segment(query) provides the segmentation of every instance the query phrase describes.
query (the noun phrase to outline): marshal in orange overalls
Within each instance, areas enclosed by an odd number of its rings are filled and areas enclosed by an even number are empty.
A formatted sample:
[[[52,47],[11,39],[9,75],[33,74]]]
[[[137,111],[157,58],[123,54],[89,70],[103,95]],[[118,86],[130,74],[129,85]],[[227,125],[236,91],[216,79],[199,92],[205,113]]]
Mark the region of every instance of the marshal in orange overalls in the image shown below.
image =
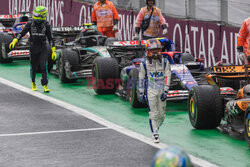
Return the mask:
[[[116,9],[112,2],[105,0],[105,2],[103,3],[99,1],[95,3],[92,13],[92,22],[96,23],[99,31],[104,35],[108,37],[115,37],[115,33],[118,31],[113,31],[113,29],[114,25],[118,24],[119,17]]]
[[[248,57],[250,54],[250,17],[246,19],[245,19],[239,32],[237,47],[241,53],[242,51],[243,53],[243,49],[244,47],[245,58],[246,56],[246,61],[249,65],[250,61],[249,62]]]

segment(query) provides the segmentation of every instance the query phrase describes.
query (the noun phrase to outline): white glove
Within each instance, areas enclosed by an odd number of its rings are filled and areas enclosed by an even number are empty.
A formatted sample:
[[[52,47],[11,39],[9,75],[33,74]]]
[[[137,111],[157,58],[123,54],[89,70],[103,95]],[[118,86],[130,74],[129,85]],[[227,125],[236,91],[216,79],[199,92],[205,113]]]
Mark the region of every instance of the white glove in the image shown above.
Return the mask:
[[[112,30],[115,31],[119,30],[118,29],[118,24],[116,24],[114,25]]]
[[[168,31],[166,27],[164,30],[163,28],[163,33],[161,34],[166,35]]]
[[[243,62],[245,62],[245,54],[243,52],[239,52],[239,56],[238,54],[239,59]]]
[[[168,92],[169,90],[169,86],[165,86],[164,89],[165,92]]]
[[[139,34],[135,33],[135,34],[132,39],[135,40],[139,40]]]

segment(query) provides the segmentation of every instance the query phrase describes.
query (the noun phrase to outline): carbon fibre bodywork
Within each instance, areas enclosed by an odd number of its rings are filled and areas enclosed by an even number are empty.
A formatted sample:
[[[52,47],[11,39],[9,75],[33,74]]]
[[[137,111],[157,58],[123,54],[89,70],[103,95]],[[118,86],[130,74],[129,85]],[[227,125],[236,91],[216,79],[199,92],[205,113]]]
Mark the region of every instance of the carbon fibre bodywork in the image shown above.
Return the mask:
[[[249,144],[250,132],[249,134],[250,112],[250,91],[245,88],[250,86],[249,78],[250,76],[250,65],[224,65],[218,66],[210,67],[206,76],[209,84],[203,87],[197,86],[192,89],[189,95],[189,115],[190,121],[193,126],[198,129],[210,129],[217,128],[223,132],[235,137],[240,138],[244,138]],[[216,107],[213,110],[212,107],[205,107],[210,106]],[[217,99],[217,101],[213,101],[212,99]],[[215,94],[212,96],[209,94]],[[231,86],[235,86],[234,88]]]

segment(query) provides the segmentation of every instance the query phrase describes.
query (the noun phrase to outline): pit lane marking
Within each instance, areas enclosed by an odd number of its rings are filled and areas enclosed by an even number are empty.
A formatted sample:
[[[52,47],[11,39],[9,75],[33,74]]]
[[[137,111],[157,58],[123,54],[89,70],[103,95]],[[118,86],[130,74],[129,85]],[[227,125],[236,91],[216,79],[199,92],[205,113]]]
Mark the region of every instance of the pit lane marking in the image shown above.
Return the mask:
[[[106,120],[84,109],[70,104],[57,99],[51,97],[42,93],[33,91],[31,89],[5,79],[0,77],[0,83],[11,87],[25,93],[46,101],[64,108],[76,113],[82,116],[100,124],[105,126],[118,132],[145,143],[159,149],[164,148],[165,148],[169,145],[163,143],[159,143],[157,144],[153,143],[152,139],[141,134],[137,133],[125,128],[113,123]],[[196,166],[201,167],[217,167],[217,165],[211,163],[205,160],[201,159],[189,154],[191,160]]]
[[[111,128],[103,127],[105,128],[96,128],[82,129],[66,130],[54,131],[50,131],[34,132],[18,133],[4,134],[0,134],[0,137],[4,137],[19,136],[35,135],[45,134],[49,134],[62,133],[79,132],[91,131],[106,130]]]

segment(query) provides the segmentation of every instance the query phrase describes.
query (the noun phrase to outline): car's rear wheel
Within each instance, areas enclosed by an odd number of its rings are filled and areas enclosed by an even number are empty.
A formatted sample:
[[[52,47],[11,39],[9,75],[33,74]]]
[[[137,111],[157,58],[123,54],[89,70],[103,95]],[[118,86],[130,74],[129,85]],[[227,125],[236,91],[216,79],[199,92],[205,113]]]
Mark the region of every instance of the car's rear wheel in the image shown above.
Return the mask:
[[[197,129],[211,129],[215,128],[219,126],[222,118],[223,116],[223,108],[222,97],[221,99],[219,88],[215,86],[209,85],[200,85],[192,88],[189,94],[188,106],[189,116],[190,121],[193,127]]]
[[[4,54],[8,54],[10,52],[9,45],[12,42],[13,38],[12,36],[7,34],[1,33],[0,36],[0,63],[12,63],[13,59],[11,58],[5,58],[5,57],[2,52],[2,45],[4,45],[5,52],[7,52]]]
[[[127,84],[128,88],[128,96],[131,106],[135,108],[143,108],[147,107],[147,104],[145,103],[141,103],[139,100],[139,95],[138,97],[139,93],[138,87],[139,77],[139,70],[137,69],[132,69],[129,74],[128,85]]]
[[[118,87],[119,83],[118,78],[119,80],[119,67],[117,62],[114,58],[106,57],[98,57],[93,61],[92,71],[93,87],[96,93],[99,94],[114,94]]]
[[[244,126],[245,138],[248,143],[248,144],[250,148],[250,105],[249,105],[246,110],[244,122]]]
[[[76,82],[77,79],[73,79],[67,78],[66,73],[65,66],[68,64],[66,63],[70,64],[71,68],[70,70],[72,71],[76,71],[79,70],[80,59],[77,52],[75,50],[63,49],[62,52],[61,57],[60,55],[58,62],[59,78],[63,84],[64,83]]]

